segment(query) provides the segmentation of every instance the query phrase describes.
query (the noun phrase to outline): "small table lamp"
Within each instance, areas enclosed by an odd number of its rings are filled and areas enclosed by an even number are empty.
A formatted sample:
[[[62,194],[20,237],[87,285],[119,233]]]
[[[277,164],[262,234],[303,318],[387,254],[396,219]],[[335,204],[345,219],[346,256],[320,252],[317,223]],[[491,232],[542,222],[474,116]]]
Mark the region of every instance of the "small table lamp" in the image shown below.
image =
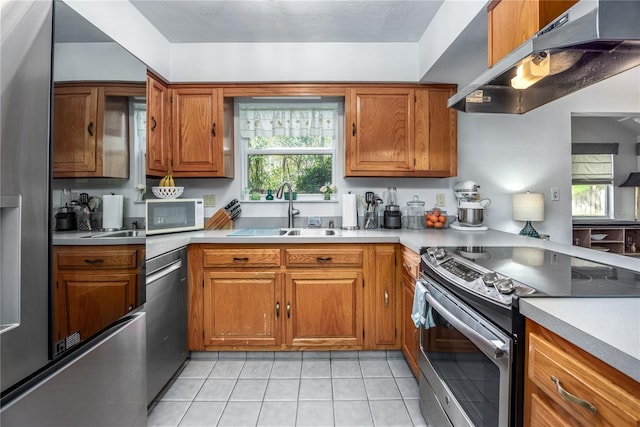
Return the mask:
[[[533,221],[544,221],[544,195],[540,193],[528,193],[513,194],[513,219],[517,221],[525,221],[526,223],[524,227],[519,234],[531,237],[539,238],[539,234],[533,227],[531,223]]]
[[[632,172],[629,176],[625,182],[620,185],[620,187],[635,187],[635,193],[634,214],[634,218],[636,222],[639,220],[639,214],[638,212],[639,208],[638,204],[639,200],[640,174],[640,172]]]

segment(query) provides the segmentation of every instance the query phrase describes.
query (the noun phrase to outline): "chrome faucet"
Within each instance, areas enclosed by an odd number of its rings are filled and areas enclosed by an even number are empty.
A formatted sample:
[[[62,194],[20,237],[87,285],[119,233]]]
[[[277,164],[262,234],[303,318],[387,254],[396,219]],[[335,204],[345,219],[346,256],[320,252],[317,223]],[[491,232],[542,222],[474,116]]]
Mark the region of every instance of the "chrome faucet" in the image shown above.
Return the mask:
[[[290,183],[284,182],[279,188],[276,193],[276,198],[282,199],[285,187],[288,187],[289,202],[288,213],[288,228],[293,228],[294,218],[295,215],[299,215],[300,211],[298,209],[294,209],[292,204],[293,198],[293,193],[292,188]]]

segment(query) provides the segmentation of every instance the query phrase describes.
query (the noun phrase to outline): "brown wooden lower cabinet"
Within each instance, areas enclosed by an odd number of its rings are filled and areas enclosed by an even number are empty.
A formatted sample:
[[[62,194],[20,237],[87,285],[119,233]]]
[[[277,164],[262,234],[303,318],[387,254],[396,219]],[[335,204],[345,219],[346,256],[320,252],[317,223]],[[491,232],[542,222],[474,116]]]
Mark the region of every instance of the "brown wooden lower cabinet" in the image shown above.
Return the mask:
[[[402,341],[401,348],[407,362],[415,377],[419,379],[419,369],[417,360],[419,348],[419,330],[415,325],[411,317],[413,306],[415,287],[415,282],[418,277],[420,258],[418,254],[407,248],[403,248],[402,253],[402,306],[401,310],[402,316]]]
[[[251,271],[207,271],[204,276],[204,323],[205,345],[224,346],[276,346],[280,344],[281,337],[278,308],[281,291],[280,272],[266,271],[255,272]]]
[[[627,376],[583,350],[527,318],[526,346],[528,350],[525,365],[526,372],[524,422],[524,426],[640,426],[640,383]]]
[[[285,311],[284,322],[286,326],[286,345],[291,348],[327,347],[332,349],[347,348],[361,348],[363,341],[363,302],[362,271],[325,270],[321,271],[295,272],[286,274]]]
[[[241,350],[351,350],[400,348],[400,333],[396,330],[399,323],[397,274],[395,261],[398,245],[224,245],[200,244],[189,247],[190,304],[189,309],[189,349],[194,351]]]
[[[54,263],[53,300],[54,312],[53,341],[57,342],[79,331],[80,341],[91,336],[138,306],[139,267],[144,254],[144,246],[117,246],[55,246],[53,252]]]

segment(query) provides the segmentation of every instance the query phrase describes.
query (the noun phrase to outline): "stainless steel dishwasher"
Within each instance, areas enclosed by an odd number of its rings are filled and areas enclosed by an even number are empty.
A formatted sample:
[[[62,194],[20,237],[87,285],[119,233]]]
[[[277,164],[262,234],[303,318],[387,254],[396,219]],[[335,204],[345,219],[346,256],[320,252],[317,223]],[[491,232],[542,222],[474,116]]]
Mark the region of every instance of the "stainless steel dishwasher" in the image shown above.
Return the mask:
[[[188,299],[187,262],[187,247],[183,247],[146,260],[145,265],[146,287],[146,302],[143,308],[147,315],[147,398],[149,406],[157,398],[159,394],[185,362],[188,354],[187,337],[187,313]]]

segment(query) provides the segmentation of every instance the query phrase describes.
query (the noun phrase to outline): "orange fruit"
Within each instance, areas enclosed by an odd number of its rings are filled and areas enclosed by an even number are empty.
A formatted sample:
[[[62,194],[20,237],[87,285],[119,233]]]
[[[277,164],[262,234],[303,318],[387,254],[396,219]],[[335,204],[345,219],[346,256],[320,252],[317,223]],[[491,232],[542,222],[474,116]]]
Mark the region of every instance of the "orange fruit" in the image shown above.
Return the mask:
[[[443,223],[443,224],[446,223],[446,216],[442,215],[438,216],[438,222]]]
[[[442,229],[444,227],[444,223],[440,222],[436,222],[434,225],[435,228],[438,229]]]
[[[426,224],[427,228],[433,228],[434,226],[434,222],[430,220],[427,220]]]

